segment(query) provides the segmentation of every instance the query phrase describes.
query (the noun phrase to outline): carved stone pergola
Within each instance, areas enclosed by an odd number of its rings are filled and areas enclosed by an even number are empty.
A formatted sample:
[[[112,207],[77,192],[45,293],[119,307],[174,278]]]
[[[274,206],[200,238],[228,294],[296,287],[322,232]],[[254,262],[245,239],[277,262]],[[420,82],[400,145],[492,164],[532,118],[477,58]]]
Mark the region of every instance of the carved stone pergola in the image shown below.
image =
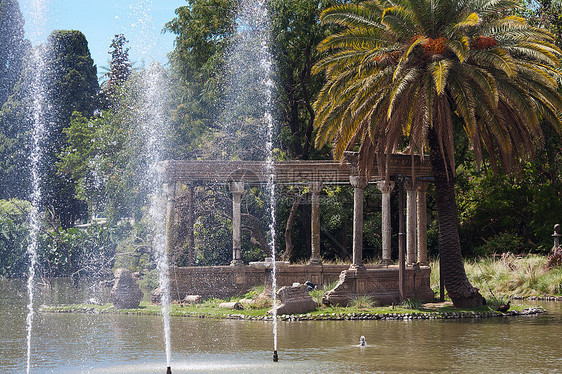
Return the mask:
[[[427,265],[427,251],[426,236],[427,232],[426,203],[427,182],[430,178],[431,168],[428,158],[403,154],[393,154],[390,159],[388,171],[391,180],[382,180],[375,166],[371,179],[359,174],[351,156],[345,162],[327,161],[283,161],[274,163],[273,172],[273,182],[277,185],[308,185],[311,193],[311,252],[310,265],[321,265],[320,246],[320,194],[324,185],[350,184],[354,189],[353,254],[351,269],[364,270],[362,255],[363,229],[363,211],[364,189],[370,184],[376,184],[382,195],[382,265],[392,265],[391,253],[390,194],[396,184],[395,180],[405,181],[404,186],[406,190],[406,265],[411,266],[416,264]],[[265,161],[179,161],[169,160],[162,163],[165,191],[168,196],[167,213],[167,237],[171,238],[172,223],[174,218],[176,185],[181,184],[228,184],[232,193],[233,209],[232,219],[233,233],[233,256],[231,265],[244,265],[241,256],[241,240],[240,201],[246,185],[266,184],[270,177],[267,170]],[[168,253],[172,253],[172,240],[168,240]]]

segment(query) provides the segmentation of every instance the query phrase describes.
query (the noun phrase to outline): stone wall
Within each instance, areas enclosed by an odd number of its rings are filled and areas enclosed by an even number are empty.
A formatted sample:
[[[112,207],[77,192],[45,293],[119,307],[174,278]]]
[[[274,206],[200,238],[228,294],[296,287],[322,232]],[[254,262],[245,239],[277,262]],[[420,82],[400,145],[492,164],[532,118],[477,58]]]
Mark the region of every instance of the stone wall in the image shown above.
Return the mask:
[[[223,298],[242,295],[256,286],[271,284],[271,269],[248,266],[218,266],[214,267],[176,267],[171,269],[171,297],[175,300],[181,300],[187,295],[200,295],[206,298],[213,297]],[[390,303],[399,301],[398,280],[398,266],[367,266],[368,277],[362,277],[353,282],[349,291],[353,294],[368,294],[381,303]],[[290,265],[277,268],[277,287],[289,286],[296,282],[303,283],[308,280],[316,284],[320,287],[337,281],[342,273],[350,268],[346,265]],[[428,300],[432,298],[433,294],[430,288],[430,268],[421,266],[417,268],[407,267],[405,274],[405,289],[406,297],[415,296],[422,300]]]

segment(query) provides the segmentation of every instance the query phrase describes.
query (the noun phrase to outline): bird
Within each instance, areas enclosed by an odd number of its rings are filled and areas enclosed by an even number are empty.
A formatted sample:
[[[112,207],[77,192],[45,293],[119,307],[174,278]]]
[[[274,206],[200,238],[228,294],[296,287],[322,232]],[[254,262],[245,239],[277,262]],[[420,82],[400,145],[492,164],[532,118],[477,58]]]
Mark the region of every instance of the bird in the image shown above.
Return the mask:
[[[362,346],[366,346],[367,345],[366,342],[365,338],[366,337],[362,336],[360,338],[360,344],[358,345]]]
[[[307,280],[305,283],[306,286],[307,284],[307,288],[309,292],[313,290],[317,289],[317,285],[313,283],[312,282]]]
[[[509,310],[511,301],[507,301],[509,302],[506,304],[502,304],[498,306],[497,310],[503,313],[507,312]]]

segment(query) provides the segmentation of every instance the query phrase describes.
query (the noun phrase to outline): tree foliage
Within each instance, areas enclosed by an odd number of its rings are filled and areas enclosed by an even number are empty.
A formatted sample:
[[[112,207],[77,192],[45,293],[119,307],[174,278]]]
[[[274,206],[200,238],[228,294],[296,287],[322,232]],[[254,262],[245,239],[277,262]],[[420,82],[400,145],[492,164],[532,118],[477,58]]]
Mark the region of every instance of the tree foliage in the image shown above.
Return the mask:
[[[114,36],[114,37],[110,46],[111,49],[109,53],[111,55],[110,66],[107,76],[108,79],[107,86],[109,90],[124,83],[130,75],[132,70],[132,66],[128,54],[129,48],[124,46],[129,42],[122,33]]]
[[[48,37],[46,54],[45,73],[46,94],[48,109],[45,120],[47,137],[43,147],[44,156],[43,171],[44,175],[43,198],[44,204],[50,208],[61,225],[65,228],[71,227],[79,218],[85,218],[86,208],[80,201],[75,198],[75,183],[69,174],[58,172],[57,167],[58,157],[67,146],[64,130],[70,126],[71,115],[76,111],[86,116],[91,116],[98,105],[96,99],[99,88],[97,77],[97,71],[90,54],[85,36],[80,31],[54,31]]]
[[[477,164],[481,165],[485,157],[489,157],[492,166],[509,168],[522,157],[534,153],[544,139],[539,119],[543,118],[558,130],[562,127],[556,111],[562,104],[557,82],[560,51],[554,44],[552,35],[545,30],[529,26],[523,18],[511,15],[517,4],[513,2],[475,1],[421,1],[407,0],[392,2],[382,0],[332,7],[323,12],[321,18],[323,22],[342,26],[341,30],[323,40],[318,49],[329,54],[314,67],[316,72],[326,72],[327,81],[316,102],[317,147],[334,142],[334,157],[341,159],[345,152],[359,146],[360,168],[367,176],[374,167],[375,157],[385,177],[386,163],[406,137],[411,152],[423,153],[429,148],[436,189],[436,197],[440,228],[439,244],[446,287],[455,305],[478,305],[483,299],[466,278],[462,262],[454,190],[454,116],[459,117],[471,143]]]
[[[177,94],[174,113],[172,118],[175,131],[176,147],[176,154],[184,158],[190,158],[202,152],[202,145],[208,146],[210,134],[213,129],[217,130],[217,121],[220,114],[223,96],[222,75],[225,52],[229,44],[229,39],[235,33],[234,14],[235,0],[189,0],[187,5],[176,9],[177,17],[166,25],[166,31],[176,34],[175,49],[170,55],[170,59],[173,73],[176,77],[176,85],[174,89]]]
[[[272,40],[271,50],[274,57],[277,74],[278,95],[277,104],[278,118],[281,130],[280,147],[294,159],[304,159],[323,158],[327,156],[326,150],[316,150],[312,147],[313,143],[313,122],[316,115],[312,105],[324,82],[324,76],[311,74],[313,65],[321,58],[322,54],[315,48],[328,34],[331,28],[328,24],[321,24],[319,17],[322,9],[346,2],[339,0],[275,0],[268,3],[271,16]]]
[[[76,111],[73,115],[70,126],[65,131],[67,146],[61,154],[61,161],[58,166],[61,173],[67,174],[77,183],[76,196],[90,207],[91,213],[104,214],[113,223],[117,223],[120,219],[133,217],[137,222],[142,216],[144,207],[148,201],[148,194],[152,192],[145,178],[149,168],[151,154],[148,148],[149,139],[144,130],[143,121],[147,121],[147,109],[151,104],[146,96],[144,83],[148,78],[149,71],[140,71],[132,74],[126,82],[116,88],[113,98],[114,104],[111,109],[102,111],[89,118]],[[166,133],[159,133],[163,138],[162,144],[169,144]],[[166,157],[168,149],[162,149],[162,157]]]
[[[14,200],[0,200],[0,276],[23,276],[27,268],[27,256],[25,256],[28,241],[29,231],[27,223],[27,215],[31,209],[30,204],[24,201],[12,199]]]
[[[3,30],[0,34],[0,109],[7,100],[13,88],[20,76],[24,57],[29,47],[29,42],[24,39],[24,20],[20,10],[18,0],[0,0],[0,30]]]
[[[30,49],[29,42],[24,39],[24,21],[17,0],[1,0],[0,5],[0,51],[0,183],[3,187],[0,192],[0,198],[20,197],[25,199],[25,172],[21,162],[25,159],[24,129],[21,124],[22,118],[22,109],[15,109],[17,99],[8,100],[17,90],[16,85],[20,78],[24,60]]]

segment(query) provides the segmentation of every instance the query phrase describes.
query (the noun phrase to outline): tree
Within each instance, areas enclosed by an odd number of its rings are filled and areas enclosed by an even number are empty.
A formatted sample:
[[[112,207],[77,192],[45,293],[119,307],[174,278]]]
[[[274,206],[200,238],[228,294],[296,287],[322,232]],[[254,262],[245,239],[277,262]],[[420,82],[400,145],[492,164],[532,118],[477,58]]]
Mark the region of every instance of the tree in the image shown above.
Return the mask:
[[[518,3],[510,1],[469,0],[461,2],[450,0],[380,0],[333,7],[323,12],[321,18],[323,22],[342,26],[341,31],[326,38],[317,48],[329,55],[315,66],[315,72],[326,71],[327,81],[316,102],[317,147],[333,141],[335,158],[342,158],[344,151],[359,147],[361,170],[367,174],[373,169],[375,156],[384,176],[388,177],[385,167],[390,155],[404,142],[408,143],[411,152],[423,153],[428,147],[434,178],[439,225],[439,244],[445,286],[455,306],[474,306],[482,304],[483,298],[466,277],[460,247],[455,189],[454,131],[454,123],[461,123],[469,138],[478,165],[488,156],[493,167],[511,168],[522,158],[534,152],[543,141],[540,119],[544,119],[560,130],[561,126],[557,111],[562,105],[557,83],[560,51],[553,43],[553,36],[545,30],[529,26],[523,18],[511,15]]]
[[[142,209],[149,201],[148,194],[153,192],[144,177],[149,169],[152,155],[149,149],[149,140],[142,122],[147,120],[147,110],[152,104],[146,95],[144,82],[148,81],[150,72],[146,69],[134,73],[120,86],[116,87],[113,97],[113,108],[96,113],[96,115],[88,117],[77,111],[72,116],[69,127],[64,129],[66,137],[66,149],[60,154],[59,173],[69,175],[76,183],[76,196],[79,200],[87,203],[92,213],[104,213],[111,223],[116,224],[119,219],[133,217],[137,222],[142,216]],[[168,81],[165,72],[158,66],[165,81],[164,87]],[[166,133],[160,135],[166,137],[161,143],[168,144]]]
[[[522,6],[521,12],[528,20],[532,25],[544,28],[552,32],[556,39],[555,43],[558,47],[562,47],[562,4],[556,0],[521,0]]]
[[[23,139],[24,127],[21,122],[21,111],[16,110],[14,104],[17,99],[9,100],[10,96],[17,90],[16,85],[20,77],[25,56],[30,50],[29,42],[24,39],[24,21],[17,0],[0,0],[0,49],[0,183],[3,187],[0,193],[0,198],[25,197],[25,173],[22,166],[22,160],[26,159],[25,145]]]
[[[217,130],[217,122],[223,100],[222,75],[223,64],[229,41],[235,31],[234,11],[236,2],[232,0],[189,0],[188,5],[181,7],[176,10],[177,17],[166,25],[166,31],[176,34],[175,49],[170,55],[172,71],[176,76],[176,108],[173,114],[174,137],[176,144],[176,154],[182,157],[193,157],[202,149],[201,145],[206,143],[211,131]]]
[[[90,54],[85,36],[79,31],[72,30],[68,31],[54,31],[48,36],[45,74],[47,98],[50,110],[46,113],[47,137],[44,149],[44,194],[43,199],[45,204],[50,207],[64,229],[73,225],[78,218],[85,218],[87,211],[86,206],[79,200],[75,198],[75,182],[68,173],[59,172],[56,165],[59,160],[59,156],[66,147],[67,143],[64,133],[64,129],[69,127],[72,113],[78,112],[85,116],[92,116],[97,106],[96,98],[99,88],[97,77],[97,71]]]
[[[129,49],[124,46],[129,42],[122,33],[114,36],[108,53],[112,56],[109,62],[109,68],[103,68],[108,70],[102,77],[106,80],[101,84],[105,94],[110,102],[111,100],[111,96],[113,96],[117,87],[122,85],[128,78],[131,74],[132,70],[132,66],[128,55]]]
[[[112,48],[111,53],[111,58],[109,76],[109,87],[120,85],[127,80],[131,73],[131,69],[132,67],[128,55],[129,48],[124,47],[128,41],[123,34],[117,34],[113,39],[110,47]]]
[[[318,43],[328,35],[331,26],[321,24],[319,18],[321,9],[345,2],[341,0],[275,0],[268,3],[271,20],[272,36],[272,43],[271,52],[274,57],[277,74],[277,104],[279,113],[278,117],[281,129],[281,146],[294,158],[300,159],[323,158],[329,156],[327,150],[321,150],[315,151],[312,146],[314,138],[313,129],[313,123],[315,115],[312,105],[316,96],[324,83],[324,76],[311,74],[312,66],[319,61],[321,55],[315,48]]]
[[[0,0],[0,30],[3,30],[0,34],[0,109],[7,100],[13,88],[20,76],[24,56],[29,48],[29,43],[24,40],[24,20],[17,0]]]

